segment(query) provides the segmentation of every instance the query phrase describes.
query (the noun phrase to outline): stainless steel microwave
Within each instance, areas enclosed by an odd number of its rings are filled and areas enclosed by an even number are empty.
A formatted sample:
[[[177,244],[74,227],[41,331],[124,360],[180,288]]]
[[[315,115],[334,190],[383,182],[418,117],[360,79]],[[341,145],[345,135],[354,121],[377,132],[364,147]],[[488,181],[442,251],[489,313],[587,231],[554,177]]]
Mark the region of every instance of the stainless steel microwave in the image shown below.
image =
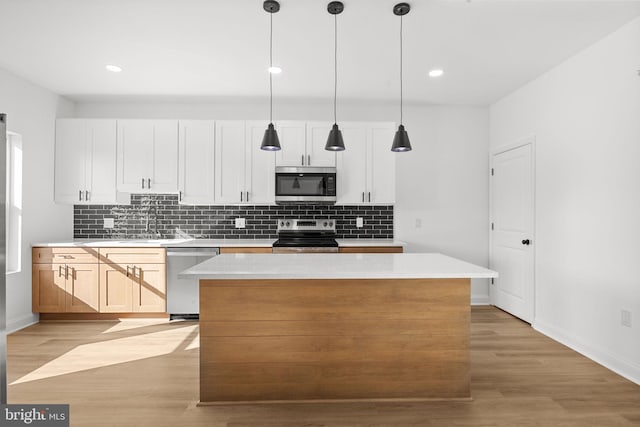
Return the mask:
[[[336,167],[302,167],[298,166],[290,167],[282,166],[275,169],[275,203],[280,204],[335,204],[337,199],[336,194]]]

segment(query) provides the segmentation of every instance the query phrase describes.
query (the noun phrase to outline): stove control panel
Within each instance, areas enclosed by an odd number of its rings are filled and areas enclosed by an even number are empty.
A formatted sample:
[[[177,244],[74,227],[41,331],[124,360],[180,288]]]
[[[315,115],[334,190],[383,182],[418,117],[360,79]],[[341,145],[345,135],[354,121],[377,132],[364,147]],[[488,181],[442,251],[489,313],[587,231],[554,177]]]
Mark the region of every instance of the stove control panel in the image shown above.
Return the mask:
[[[336,221],[332,219],[282,219],[277,221],[277,232],[286,231],[331,231],[335,232],[336,228]]]

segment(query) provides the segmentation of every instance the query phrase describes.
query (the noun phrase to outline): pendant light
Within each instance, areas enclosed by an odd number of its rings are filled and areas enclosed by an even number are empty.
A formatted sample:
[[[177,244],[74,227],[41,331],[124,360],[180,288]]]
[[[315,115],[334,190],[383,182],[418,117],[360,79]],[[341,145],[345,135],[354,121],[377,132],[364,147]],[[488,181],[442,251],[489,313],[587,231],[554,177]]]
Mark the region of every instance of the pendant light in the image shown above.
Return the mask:
[[[270,99],[270,122],[262,140],[261,149],[267,151],[276,151],[281,149],[281,148],[278,136],[273,124],[272,116],[273,110],[272,69],[273,70],[272,50],[273,42],[273,14],[281,10],[278,1],[272,0],[266,0],[263,4],[264,10],[270,14],[270,56],[269,77]]]
[[[412,148],[406,131],[403,124],[403,76],[402,59],[403,55],[402,34],[403,36],[402,27],[402,17],[410,11],[410,5],[407,3],[399,3],[394,6],[393,12],[396,16],[400,16],[400,124],[395,134],[392,146],[391,151],[398,152],[411,151]]]
[[[327,11],[334,16],[334,123],[330,132],[325,146],[325,150],[332,151],[344,151],[345,149],[344,143],[341,131],[339,129],[337,123],[337,112],[336,114],[337,106],[337,15],[343,11],[344,7],[343,3],[338,1],[333,1],[328,4]]]

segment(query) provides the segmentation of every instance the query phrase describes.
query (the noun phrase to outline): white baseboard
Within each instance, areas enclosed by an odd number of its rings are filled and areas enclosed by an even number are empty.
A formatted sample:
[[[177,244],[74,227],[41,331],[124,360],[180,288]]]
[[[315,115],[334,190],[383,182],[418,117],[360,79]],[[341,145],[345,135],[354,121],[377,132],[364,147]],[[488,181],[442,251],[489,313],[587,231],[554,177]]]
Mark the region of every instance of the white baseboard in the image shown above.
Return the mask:
[[[489,295],[471,295],[471,305],[490,305]]]
[[[8,334],[15,332],[26,327],[30,326],[39,322],[39,315],[31,313],[32,314],[13,319],[7,319],[7,325],[6,329]]]
[[[571,337],[571,334],[543,322],[535,321],[532,327],[539,332],[555,340],[596,362],[627,379],[639,385],[640,385],[640,365],[627,361],[604,350],[596,348]]]

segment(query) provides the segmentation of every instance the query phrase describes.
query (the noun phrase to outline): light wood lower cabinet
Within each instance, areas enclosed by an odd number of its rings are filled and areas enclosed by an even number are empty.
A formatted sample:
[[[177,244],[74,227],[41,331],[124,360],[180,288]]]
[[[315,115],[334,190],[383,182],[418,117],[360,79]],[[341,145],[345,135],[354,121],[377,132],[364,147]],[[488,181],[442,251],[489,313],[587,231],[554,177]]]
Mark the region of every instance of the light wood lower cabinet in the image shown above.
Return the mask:
[[[98,252],[97,248],[42,247],[32,249],[32,308],[34,312],[59,313],[71,312],[78,313],[95,313],[99,311],[98,300],[98,269],[99,263]]]
[[[136,313],[145,312],[166,312],[166,273],[165,264],[121,264],[101,263],[100,268],[100,312],[111,313],[117,312],[121,313],[132,312]]]
[[[57,248],[41,247],[33,248],[32,281],[32,309],[36,313],[166,313],[166,253],[164,248]]]
[[[34,312],[60,313],[64,312],[87,313],[98,312],[98,263],[93,264],[33,264],[32,277],[33,296],[32,300]]]

